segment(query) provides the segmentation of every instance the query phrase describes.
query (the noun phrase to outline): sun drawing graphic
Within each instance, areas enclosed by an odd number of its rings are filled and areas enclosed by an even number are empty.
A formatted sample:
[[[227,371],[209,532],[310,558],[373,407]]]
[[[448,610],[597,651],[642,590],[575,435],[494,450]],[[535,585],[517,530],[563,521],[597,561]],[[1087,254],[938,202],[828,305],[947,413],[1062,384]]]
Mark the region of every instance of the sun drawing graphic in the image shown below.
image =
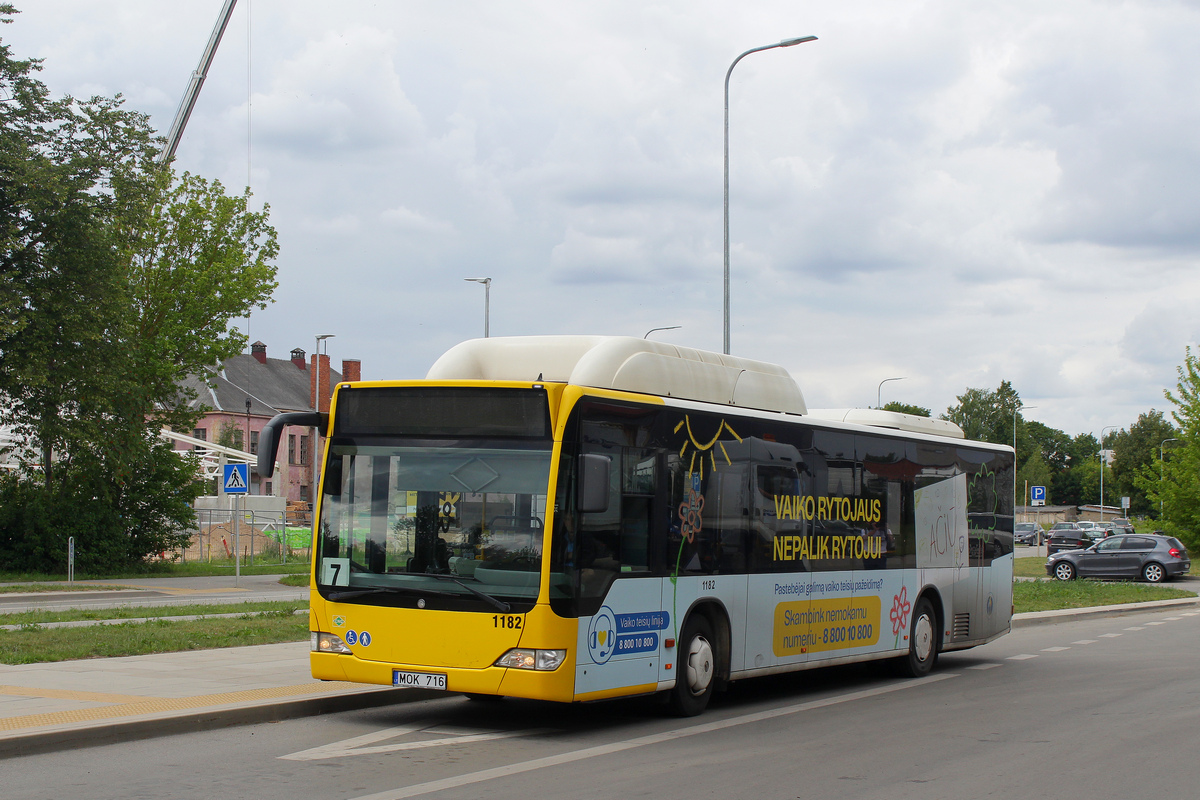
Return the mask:
[[[726,431],[740,443],[742,439],[723,418],[714,436],[705,445],[698,441],[692,429],[689,416],[685,415],[684,420],[675,425],[674,432],[678,433],[681,429],[686,428],[687,436],[679,452],[681,458],[686,457],[690,448],[691,452],[688,470],[689,474],[695,473],[698,462],[700,478],[703,478],[705,460],[709,461],[712,469],[716,470],[716,450],[718,447],[727,464],[732,464],[731,460],[720,439],[722,433]]]

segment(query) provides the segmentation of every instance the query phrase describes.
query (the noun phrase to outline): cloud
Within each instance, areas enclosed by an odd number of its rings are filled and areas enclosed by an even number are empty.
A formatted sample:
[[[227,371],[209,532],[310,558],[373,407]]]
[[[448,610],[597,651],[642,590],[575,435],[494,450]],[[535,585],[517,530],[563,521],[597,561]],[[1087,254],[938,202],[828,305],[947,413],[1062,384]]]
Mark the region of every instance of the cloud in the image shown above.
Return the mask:
[[[386,224],[401,230],[424,233],[448,233],[453,231],[453,226],[447,222],[431,218],[402,206],[382,211],[380,217]]]

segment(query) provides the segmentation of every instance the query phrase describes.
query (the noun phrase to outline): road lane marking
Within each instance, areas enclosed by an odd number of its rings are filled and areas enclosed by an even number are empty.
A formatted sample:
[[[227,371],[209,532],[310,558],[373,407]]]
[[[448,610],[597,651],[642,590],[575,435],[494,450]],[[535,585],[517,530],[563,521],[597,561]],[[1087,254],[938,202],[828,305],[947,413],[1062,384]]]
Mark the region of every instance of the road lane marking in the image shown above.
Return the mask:
[[[1161,625],[1165,624],[1165,621],[1151,621],[1144,623],[1148,626],[1154,626]]]
[[[1101,635],[1101,638],[1116,638],[1121,636],[1123,634],[1117,633],[1107,633]]]
[[[983,664],[973,665],[967,668],[978,670],[985,670],[1002,666],[1001,664],[995,663],[985,663]]]
[[[1072,643],[1078,645],[1086,645],[1094,643],[1097,643],[1098,640],[1085,639],[1083,640],[1079,640]]]
[[[1016,661],[1032,659],[1039,657],[1035,654],[1019,654],[1007,658],[1006,660],[1016,660]]]
[[[1043,648],[1041,652],[1059,652],[1071,649],[1070,647],[1060,646],[1055,646],[1053,647]]]
[[[1144,627],[1138,626],[1131,626],[1133,627],[1128,627],[1123,630],[1130,631],[1140,631],[1144,630]]]
[[[1181,616],[1178,616],[1174,617],[1170,617],[1164,619],[1167,621],[1179,621],[1183,619],[1183,617]]]
[[[944,673],[919,680],[898,682],[889,685],[819,700],[811,701],[649,735],[503,766],[358,797],[352,800],[398,800],[469,785],[537,770],[663,743],[738,726],[777,718],[810,710],[823,708],[921,686],[955,677],[957,673]]]
[[[534,735],[555,732],[551,729],[535,729],[511,731],[504,731],[455,728],[440,729],[436,726],[428,728],[400,726],[278,757],[283,760],[310,761],[357,755],[369,755],[420,749]],[[429,739],[370,746],[376,742],[413,733],[450,733],[451,735],[436,739]]]

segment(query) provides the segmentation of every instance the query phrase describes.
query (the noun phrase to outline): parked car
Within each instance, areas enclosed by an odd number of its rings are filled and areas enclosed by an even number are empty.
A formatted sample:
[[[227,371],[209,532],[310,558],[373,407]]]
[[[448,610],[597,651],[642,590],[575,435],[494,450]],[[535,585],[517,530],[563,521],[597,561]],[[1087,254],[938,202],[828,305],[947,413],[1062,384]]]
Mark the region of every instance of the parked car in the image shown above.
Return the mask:
[[[1077,523],[1061,522],[1055,524],[1049,532],[1048,547],[1048,554],[1053,554],[1061,551],[1085,548],[1094,543],[1091,538]]]
[[[1014,544],[1023,544],[1032,546],[1041,545],[1044,535],[1043,531],[1037,523],[1029,522],[1017,522],[1014,526],[1014,535],[1013,533]]]
[[[1116,534],[1134,534],[1135,532],[1130,520],[1126,518],[1115,518],[1111,521],[1115,535]]]
[[[1048,558],[1045,566],[1047,574],[1059,580],[1072,580],[1078,577],[1141,579],[1154,584],[1188,572],[1191,566],[1189,554],[1184,546],[1177,538],[1163,535],[1113,535],[1087,548],[1055,553]]]

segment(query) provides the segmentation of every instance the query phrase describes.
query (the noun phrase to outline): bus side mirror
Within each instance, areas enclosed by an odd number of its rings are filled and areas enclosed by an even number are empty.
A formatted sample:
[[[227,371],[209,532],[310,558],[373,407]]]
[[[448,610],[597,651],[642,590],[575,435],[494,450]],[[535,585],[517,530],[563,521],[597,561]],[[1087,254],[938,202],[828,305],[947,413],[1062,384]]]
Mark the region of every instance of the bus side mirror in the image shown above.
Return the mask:
[[[343,459],[339,456],[331,456],[325,466],[325,470],[321,482],[321,490],[324,495],[336,497],[340,497],[342,484],[342,473]]]
[[[328,426],[329,415],[325,413],[309,412],[290,412],[276,415],[264,427],[260,434],[258,454],[257,472],[263,479],[272,477],[281,433],[286,426],[291,425],[309,427],[316,427],[324,431]]]
[[[611,457],[599,454],[580,454],[578,464],[578,487],[577,506],[580,513],[599,513],[607,510],[610,484]]]

